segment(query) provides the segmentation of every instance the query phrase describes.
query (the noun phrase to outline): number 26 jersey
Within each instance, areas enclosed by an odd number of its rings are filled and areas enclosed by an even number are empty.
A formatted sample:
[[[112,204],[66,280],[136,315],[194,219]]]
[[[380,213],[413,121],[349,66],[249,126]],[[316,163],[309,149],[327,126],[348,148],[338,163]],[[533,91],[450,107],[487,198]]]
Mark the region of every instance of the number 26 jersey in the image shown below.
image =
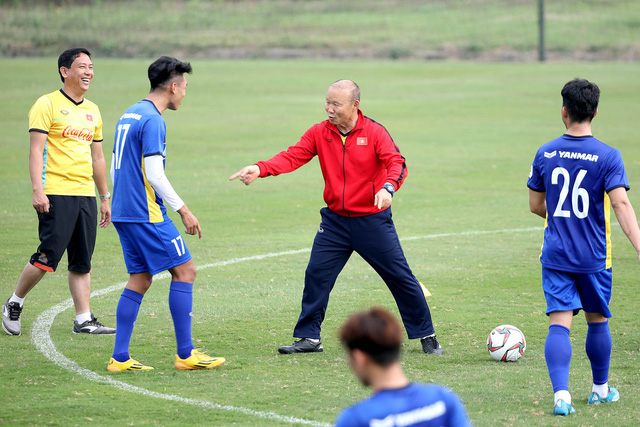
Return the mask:
[[[530,189],[537,192],[545,192],[547,213],[541,257],[542,264],[546,268],[562,271],[580,273],[594,273],[611,268],[611,242],[610,201],[607,192],[622,186],[628,191],[629,185],[620,151],[605,144],[591,136],[574,137],[566,134],[540,147],[532,164],[527,184]]]

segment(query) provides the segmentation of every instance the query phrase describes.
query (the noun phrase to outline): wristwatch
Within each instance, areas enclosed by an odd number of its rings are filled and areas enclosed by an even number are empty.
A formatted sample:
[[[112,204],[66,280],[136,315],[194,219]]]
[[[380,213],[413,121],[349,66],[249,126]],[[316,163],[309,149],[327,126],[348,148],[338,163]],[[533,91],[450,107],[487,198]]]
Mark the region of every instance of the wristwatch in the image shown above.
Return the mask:
[[[391,195],[393,198],[395,191],[395,189],[393,185],[389,183],[385,183],[382,188],[383,188],[388,191]]]
[[[106,194],[102,195],[99,196],[101,200],[104,199],[108,199],[112,196],[111,195],[108,191]]]

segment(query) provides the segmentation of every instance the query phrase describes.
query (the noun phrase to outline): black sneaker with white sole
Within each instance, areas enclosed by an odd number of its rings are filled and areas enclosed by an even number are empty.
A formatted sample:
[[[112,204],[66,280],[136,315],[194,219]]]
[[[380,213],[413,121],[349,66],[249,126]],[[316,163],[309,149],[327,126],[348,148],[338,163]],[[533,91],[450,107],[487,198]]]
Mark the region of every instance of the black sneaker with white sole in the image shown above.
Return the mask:
[[[91,320],[86,321],[81,324],[74,320],[73,333],[78,334],[82,333],[91,334],[115,334],[117,329],[107,327],[100,323],[95,316],[91,313]]]
[[[435,335],[423,338],[421,338],[421,342],[424,353],[442,355],[443,353],[443,348],[438,341]]]
[[[320,340],[316,343],[307,338],[303,338],[288,346],[283,346],[278,349],[279,353],[284,354],[300,353],[319,352],[323,352],[323,348],[322,344]]]
[[[15,302],[10,302],[8,298],[2,308],[2,327],[5,332],[10,335],[21,335],[21,314],[22,308],[19,303]]]

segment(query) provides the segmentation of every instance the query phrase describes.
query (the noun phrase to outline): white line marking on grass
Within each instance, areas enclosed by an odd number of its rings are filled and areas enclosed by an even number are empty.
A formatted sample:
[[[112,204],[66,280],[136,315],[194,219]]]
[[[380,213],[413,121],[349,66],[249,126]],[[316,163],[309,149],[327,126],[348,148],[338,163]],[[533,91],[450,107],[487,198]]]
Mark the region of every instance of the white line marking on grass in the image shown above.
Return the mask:
[[[82,367],[59,352],[53,343],[49,332],[57,315],[73,306],[73,300],[69,298],[40,314],[34,323],[32,330],[32,339],[37,349],[48,359],[57,365],[88,380],[106,384],[122,390],[146,396],[207,408],[236,412],[256,417],[294,424],[303,424],[315,426],[330,426],[330,424],[288,416],[266,411],[258,411],[242,407],[218,404],[203,400],[186,398],[179,396],[155,392],[101,375]],[[224,266],[242,262],[295,254],[310,252],[309,248],[232,259],[208,264],[196,267],[198,271],[207,268]],[[490,231],[473,231],[454,233],[447,233],[409,237],[399,240],[407,240],[430,239],[444,237],[491,234],[513,232],[539,231],[543,227],[532,227],[530,228],[494,230]],[[91,297],[97,297],[124,288],[126,282],[91,292]],[[170,273],[162,273],[153,278],[160,279],[169,277]]]
[[[399,239],[402,241],[407,241],[423,239],[430,239],[443,237],[464,236],[470,236],[491,234],[506,233],[528,232],[531,231],[539,231],[543,230],[543,227],[528,227],[530,228],[508,229],[497,230],[483,231],[472,231],[453,233],[445,233],[420,236],[408,237]]]
[[[294,424],[303,424],[315,426],[330,426],[330,424],[288,416],[281,415],[273,412],[259,411],[235,406],[218,404],[204,400],[194,399],[152,391],[104,376],[90,370],[81,367],[75,362],[62,355],[56,348],[51,339],[49,332],[55,317],[63,311],[73,306],[73,300],[69,299],[41,313],[36,320],[32,329],[32,339],[38,350],[47,358],[57,365],[88,380],[106,384],[122,390],[146,396],[212,409],[236,412],[251,416]],[[123,283],[92,293],[92,297],[104,294],[124,287],[127,283]]]

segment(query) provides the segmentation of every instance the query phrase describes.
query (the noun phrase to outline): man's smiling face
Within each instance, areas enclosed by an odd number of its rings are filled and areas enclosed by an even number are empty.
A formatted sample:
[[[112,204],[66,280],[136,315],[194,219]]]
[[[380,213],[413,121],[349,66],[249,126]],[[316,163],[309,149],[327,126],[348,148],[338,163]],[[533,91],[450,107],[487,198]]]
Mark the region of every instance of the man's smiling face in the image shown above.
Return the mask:
[[[91,82],[94,76],[93,64],[90,57],[82,52],[73,62],[70,68],[61,67],[61,71],[62,75],[65,79],[65,86],[73,92],[85,94],[88,90]]]

